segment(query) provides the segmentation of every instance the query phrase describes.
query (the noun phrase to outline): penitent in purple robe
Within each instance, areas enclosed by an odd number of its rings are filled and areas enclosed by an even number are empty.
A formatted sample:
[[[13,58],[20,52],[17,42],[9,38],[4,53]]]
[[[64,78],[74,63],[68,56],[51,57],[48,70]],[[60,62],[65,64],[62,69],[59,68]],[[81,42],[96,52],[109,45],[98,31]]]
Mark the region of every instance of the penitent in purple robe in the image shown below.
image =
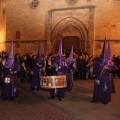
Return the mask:
[[[111,93],[115,93],[116,92],[115,89],[114,81],[113,72],[115,69],[115,64],[114,63],[111,59],[107,61],[108,71],[109,69],[109,75],[108,75],[110,83],[110,87]]]
[[[75,70],[75,64],[73,56],[73,46],[72,46],[69,56],[67,63],[67,69],[66,76],[67,86],[67,90],[70,91],[72,90],[73,84],[73,74]]]
[[[31,88],[32,90],[36,89],[39,90],[40,88],[40,79],[43,74],[42,67],[42,65],[38,63],[40,65],[37,65],[37,62],[36,62],[33,67],[32,72],[33,74],[31,84]]]
[[[10,50],[8,56],[8,57],[4,66],[4,68],[2,72],[3,75],[2,84],[1,98],[6,99],[10,99],[15,97],[18,96],[18,92],[16,82],[17,73],[19,69],[18,64],[14,61],[13,50],[13,42],[11,42]]]
[[[35,89],[39,90],[40,88],[40,83],[41,77],[43,74],[44,61],[41,54],[42,54],[41,51],[41,45],[39,42],[38,50],[38,54],[33,66],[32,73],[33,77],[32,75],[31,86],[31,90],[35,90]]]
[[[73,74],[75,70],[75,67],[73,66],[74,62],[73,63],[69,63],[68,66],[66,74],[67,88],[68,91],[71,91],[73,86]]]
[[[8,73],[8,69],[4,69],[3,72],[3,74],[6,73],[2,80],[2,87],[1,94],[1,98],[6,99],[10,99],[18,96],[18,91],[16,81],[16,71],[11,70],[14,72],[12,74],[9,72]],[[9,69],[10,72],[11,69]]]
[[[61,63],[64,61],[63,57],[60,58],[59,56],[55,60],[52,66],[52,68],[54,68],[54,72],[53,72],[53,75],[63,75],[64,74],[64,67],[62,66],[62,64],[60,65],[60,61],[61,61]],[[50,90],[50,96],[53,97],[57,96],[58,98],[64,98],[64,95],[65,95],[65,88],[60,88],[55,90],[55,89],[52,89]],[[56,68],[58,68],[60,66],[62,67],[58,71],[56,71]],[[61,60],[62,60],[62,61]]]
[[[113,76],[113,72],[115,69],[115,64],[112,60],[111,53],[110,40],[108,42],[108,49],[106,55],[107,62],[108,70],[110,71],[109,74],[110,85],[111,93],[115,93],[116,92],[115,89],[114,80]]]
[[[110,81],[108,75],[109,75],[109,71],[108,70],[104,70],[102,64],[101,66],[101,62],[98,60],[94,68],[95,70],[93,71],[96,71],[95,74],[96,72],[95,76],[95,80],[99,80],[100,81],[100,85],[98,85],[95,81],[94,84],[94,88],[93,97],[93,101],[98,102],[102,102],[107,103],[111,101],[111,96]]]

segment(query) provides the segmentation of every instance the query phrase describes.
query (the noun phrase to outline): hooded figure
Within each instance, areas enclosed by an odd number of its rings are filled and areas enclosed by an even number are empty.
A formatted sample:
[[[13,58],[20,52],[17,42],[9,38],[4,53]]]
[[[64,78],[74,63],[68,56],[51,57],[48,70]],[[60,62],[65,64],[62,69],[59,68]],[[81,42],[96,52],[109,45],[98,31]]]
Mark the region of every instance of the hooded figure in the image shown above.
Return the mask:
[[[96,61],[93,66],[93,73],[95,76],[99,74],[98,69],[98,65],[99,63],[102,67],[105,63],[106,55],[106,36],[103,44],[102,53],[101,52],[100,56]]]
[[[61,64],[65,61],[62,53],[62,41],[61,39],[60,43],[58,55],[54,61],[51,67],[52,70],[53,68],[53,75],[63,75],[64,73],[63,64]],[[60,88],[58,89],[54,90],[56,89],[51,89],[50,92],[50,97],[47,98],[49,99],[53,99],[55,96],[58,97],[59,102],[60,100],[61,102],[62,98],[64,98],[65,89],[64,88]]]
[[[41,77],[43,74],[43,69],[44,63],[41,53],[41,48],[40,43],[38,49],[38,54],[33,66],[33,68],[31,72],[32,72],[32,77],[31,86],[31,90],[33,90],[37,89],[37,91],[40,90],[40,81]]]
[[[42,65],[44,65],[44,62],[42,57],[42,53],[41,50],[42,52],[41,48],[41,44],[39,42],[38,50],[38,54],[36,59],[36,63],[37,62]]]
[[[96,62],[94,66],[94,69],[95,73],[94,71],[95,76],[94,87],[93,98],[92,102],[103,102],[103,104],[105,104],[111,101],[111,96],[110,83],[108,75],[109,77],[109,71],[107,66],[106,51],[106,38],[104,41],[103,49],[101,54],[99,58]]]
[[[115,93],[115,88],[114,84],[113,73],[115,69],[115,64],[112,60],[111,52],[110,43],[110,39],[108,42],[108,50],[106,54],[107,64],[109,72],[109,77],[110,85],[111,93]]]
[[[4,66],[4,68],[8,68],[8,69],[12,67],[14,63],[13,48],[13,42],[11,42],[10,49],[8,56],[8,57]]]
[[[67,70],[66,76],[67,86],[67,90],[70,91],[72,90],[73,84],[73,76],[75,69],[74,63],[75,64],[73,56],[73,46],[72,46],[69,56],[68,60],[67,61],[67,67],[68,65]]]
[[[17,71],[18,73],[19,68],[17,63],[15,63],[13,53],[13,42],[11,42],[10,50],[8,56],[8,57],[4,66],[3,73],[2,85],[1,98],[6,99],[14,100],[12,99],[17,96],[18,96],[18,92],[16,82]]]

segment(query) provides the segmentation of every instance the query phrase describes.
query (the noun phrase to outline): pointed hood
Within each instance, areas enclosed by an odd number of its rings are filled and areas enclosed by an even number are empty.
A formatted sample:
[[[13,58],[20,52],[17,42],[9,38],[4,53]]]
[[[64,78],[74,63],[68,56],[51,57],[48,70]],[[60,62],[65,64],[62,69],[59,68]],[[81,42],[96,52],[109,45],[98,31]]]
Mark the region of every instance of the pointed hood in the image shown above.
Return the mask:
[[[101,60],[102,59],[105,57],[106,53],[106,38],[105,36],[103,47],[102,52],[100,56]]]
[[[8,57],[4,66],[4,68],[11,68],[12,67],[14,62],[13,49],[13,42],[11,42],[10,49],[8,56]]]
[[[58,54],[60,60],[59,61],[59,66],[62,66],[62,54],[63,56],[62,47],[62,40],[61,38],[60,42]]]
[[[74,62],[73,53],[73,46],[72,46],[69,56],[68,61],[69,63]]]
[[[111,59],[111,50],[110,43],[110,39],[108,42],[108,50],[106,54],[106,58],[109,59]]]
[[[107,64],[107,66],[115,66],[115,64],[112,60],[111,57],[112,59],[111,52],[110,39],[108,42],[108,50],[106,54]]]
[[[63,56],[62,49],[62,40],[61,38],[59,48],[58,55],[55,59],[52,65],[52,67],[55,67],[56,68],[60,66],[61,68],[62,64],[63,58],[62,54]]]
[[[63,55],[62,50],[62,40],[60,40],[59,51],[58,52],[58,56],[61,57]]]
[[[56,57],[52,64],[52,67],[57,68],[59,67],[60,59],[59,57]]]
[[[41,56],[41,44],[39,42],[38,51],[38,56]]]
[[[105,65],[107,61],[106,60],[106,36],[104,42],[102,52],[99,58],[100,63],[103,67]]]
[[[41,44],[39,42],[38,50],[38,54],[36,60],[36,62],[40,63],[43,62],[42,54],[41,49]]]

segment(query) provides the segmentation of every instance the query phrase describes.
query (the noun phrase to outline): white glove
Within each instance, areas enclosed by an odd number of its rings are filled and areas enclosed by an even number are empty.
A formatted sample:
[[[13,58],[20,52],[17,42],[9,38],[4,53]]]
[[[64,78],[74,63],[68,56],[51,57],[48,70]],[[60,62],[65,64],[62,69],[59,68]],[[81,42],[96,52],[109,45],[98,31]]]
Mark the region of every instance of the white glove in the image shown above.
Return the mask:
[[[96,80],[94,81],[99,85],[100,85],[100,81],[98,79]]]

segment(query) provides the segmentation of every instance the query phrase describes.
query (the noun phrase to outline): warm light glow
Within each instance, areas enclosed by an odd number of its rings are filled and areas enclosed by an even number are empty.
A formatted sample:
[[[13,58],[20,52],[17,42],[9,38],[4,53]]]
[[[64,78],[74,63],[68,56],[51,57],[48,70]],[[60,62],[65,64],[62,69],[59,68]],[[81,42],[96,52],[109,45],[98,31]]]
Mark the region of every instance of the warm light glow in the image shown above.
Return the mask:
[[[6,1],[2,1],[0,5],[0,52],[4,50],[5,51],[6,51],[6,47],[5,43],[6,39]]]
[[[6,50],[5,44],[5,40],[6,36],[5,38],[6,34],[5,31],[1,31],[0,29],[0,52],[4,50],[5,52]]]

